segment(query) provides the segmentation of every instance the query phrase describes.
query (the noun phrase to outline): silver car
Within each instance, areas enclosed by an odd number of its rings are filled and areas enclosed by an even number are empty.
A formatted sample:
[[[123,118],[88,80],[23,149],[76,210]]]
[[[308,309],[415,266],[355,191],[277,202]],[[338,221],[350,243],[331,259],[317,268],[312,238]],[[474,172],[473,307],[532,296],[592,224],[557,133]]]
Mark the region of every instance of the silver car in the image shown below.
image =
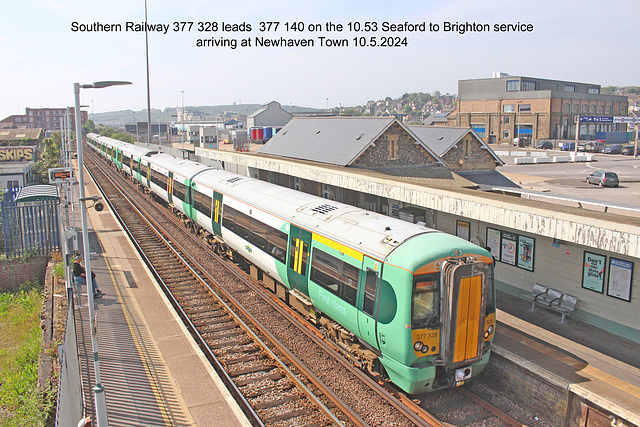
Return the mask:
[[[596,171],[586,177],[586,182],[590,184],[596,184],[602,187],[608,186],[615,187],[619,187],[619,180],[617,175],[615,172],[607,171]]]

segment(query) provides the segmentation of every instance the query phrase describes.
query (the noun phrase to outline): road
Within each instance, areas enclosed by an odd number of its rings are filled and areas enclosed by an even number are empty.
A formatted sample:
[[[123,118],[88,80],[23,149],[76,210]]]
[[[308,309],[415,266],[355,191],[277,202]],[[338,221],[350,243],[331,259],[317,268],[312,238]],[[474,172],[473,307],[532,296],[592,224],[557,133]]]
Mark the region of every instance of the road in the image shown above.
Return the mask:
[[[546,192],[553,195],[602,200],[606,202],[636,205],[640,206],[640,157],[636,158],[628,156],[596,154],[594,162],[536,164],[526,165],[516,165],[513,161],[515,157],[501,157],[506,164],[496,170],[514,181],[524,189],[529,190]],[[585,183],[586,176],[596,170],[608,170],[618,173],[621,185],[617,188],[603,188]],[[565,152],[547,150],[547,156],[551,157],[568,154]],[[539,150],[525,150],[530,152]]]

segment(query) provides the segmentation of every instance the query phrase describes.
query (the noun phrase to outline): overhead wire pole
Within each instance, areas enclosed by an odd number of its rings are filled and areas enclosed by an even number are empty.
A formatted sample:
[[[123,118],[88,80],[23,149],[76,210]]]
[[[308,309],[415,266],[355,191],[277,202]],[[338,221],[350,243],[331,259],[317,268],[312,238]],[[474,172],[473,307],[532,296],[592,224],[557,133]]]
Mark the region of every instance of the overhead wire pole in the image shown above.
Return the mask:
[[[89,316],[92,350],[94,367],[95,385],[93,388],[95,407],[96,419],[98,427],[104,427],[108,426],[108,418],[107,414],[105,390],[101,380],[99,365],[97,339],[95,323],[94,302],[92,285],[89,236],[88,235],[87,212],[86,200],[97,200],[92,197],[85,197],[83,159],[82,128],[80,110],[80,88],[102,88],[115,85],[128,85],[132,82],[114,81],[102,81],[91,84],[84,84],[74,83],[75,113],[75,117],[79,183],[79,198],[81,209],[81,218],[83,242],[83,249],[85,264],[85,277],[87,292]]]
[[[151,118],[150,95],[150,89],[149,66],[149,45],[148,36],[147,13],[147,0],[145,0],[145,27],[146,49],[146,61],[147,95],[147,124],[148,122],[147,131],[147,142],[150,146],[151,142]]]

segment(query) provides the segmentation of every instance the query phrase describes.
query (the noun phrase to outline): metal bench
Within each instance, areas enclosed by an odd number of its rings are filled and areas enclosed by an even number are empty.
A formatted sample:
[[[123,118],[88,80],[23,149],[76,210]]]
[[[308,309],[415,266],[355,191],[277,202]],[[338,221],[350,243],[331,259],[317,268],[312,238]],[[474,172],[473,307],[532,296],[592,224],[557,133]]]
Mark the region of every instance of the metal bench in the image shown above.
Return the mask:
[[[532,301],[531,311],[534,311],[535,305],[539,298],[545,298],[549,290],[549,288],[545,286],[535,283],[530,294],[524,294],[524,298]]]
[[[574,311],[578,298],[569,294],[566,294],[559,291],[536,283],[533,288],[530,294],[525,294],[524,298],[532,301],[531,311],[535,311],[535,304],[539,305],[545,308],[548,308],[561,314],[561,323],[565,323],[565,317]]]
[[[565,316],[570,314],[574,311],[578,298],[574,296],[567,294],[563,294],[561,299],[556,303],[550,304],[549,308],[560,313],[561,313],[561,323],[565,323]]]

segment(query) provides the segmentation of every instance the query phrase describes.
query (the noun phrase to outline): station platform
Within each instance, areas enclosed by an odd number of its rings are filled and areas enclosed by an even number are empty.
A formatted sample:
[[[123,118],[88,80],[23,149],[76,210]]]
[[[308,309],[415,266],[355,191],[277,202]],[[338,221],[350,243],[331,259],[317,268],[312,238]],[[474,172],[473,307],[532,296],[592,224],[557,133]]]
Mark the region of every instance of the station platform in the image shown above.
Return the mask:
[[[105,389],[109,425],[126,426],[204,426],[209,425],[250,426],[248,421],[174,312],[168,301],[111,212],[107,207],[101,213],[88,208],[88,227],[90,234],[91,270],[95,272],[98,285],[104,296],[95,300],[95,310],[99,367],[102,383]],[[79,355],[85,398],[85,412],[95,420],[92,389],[95,383],[86,287],[81,293],[82,307],[76,308]],[[86,179],[86,195],[100,194],[92,181]],[[81,230],[79,210],[76,210],[76,226]]]
[[[497,324],[493,352],[505,357],[522,368],[551,383],[597,405],[624,420],[640,426],[640,344],[613,334],[569,316],[564,323],[560,323],[561,315],[538,306],[531,312],[531,301],[500,291],[497,297]]]

